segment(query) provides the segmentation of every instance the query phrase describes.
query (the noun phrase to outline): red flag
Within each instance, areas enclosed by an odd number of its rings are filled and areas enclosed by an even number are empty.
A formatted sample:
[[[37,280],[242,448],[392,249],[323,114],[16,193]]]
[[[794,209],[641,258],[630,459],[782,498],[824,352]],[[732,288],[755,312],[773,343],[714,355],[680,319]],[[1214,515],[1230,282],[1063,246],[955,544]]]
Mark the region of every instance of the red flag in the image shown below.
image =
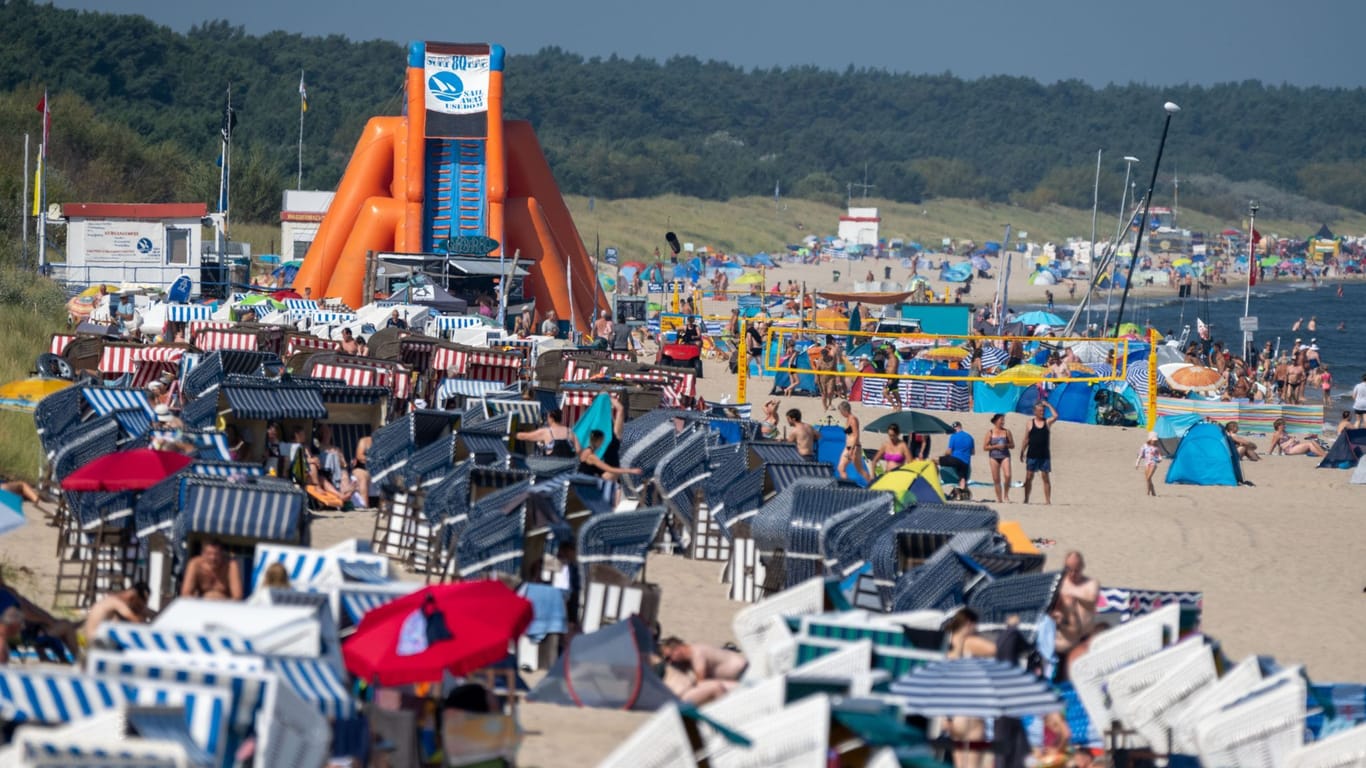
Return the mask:
[[[1252,243],[1255,247],[1262,239],[1261,233],[1254,229],[1253,228],[1252,235]]]
[[[43,115],[43,121],[42,140],[40,150],[42,156],[47,158],[48,152],[50,125],[51,119],[47,101],[47,93],[45,89],[43,96],[40,99],[36,106],[36,110]]]
[[[1251,235],[1251,246],[1249,250],[1249,278],[1248,283],[1250,287],[1256,285],[1259,268],[1256,256],[1256,247],[1262,238],[1261,234],[1254,228]]]
[[[1255,286],[1257,281],[1257,274],[1259,267],[1255,260],[1251,260],[1249,264],[1249,274],[1248,283],[1249,287]]]

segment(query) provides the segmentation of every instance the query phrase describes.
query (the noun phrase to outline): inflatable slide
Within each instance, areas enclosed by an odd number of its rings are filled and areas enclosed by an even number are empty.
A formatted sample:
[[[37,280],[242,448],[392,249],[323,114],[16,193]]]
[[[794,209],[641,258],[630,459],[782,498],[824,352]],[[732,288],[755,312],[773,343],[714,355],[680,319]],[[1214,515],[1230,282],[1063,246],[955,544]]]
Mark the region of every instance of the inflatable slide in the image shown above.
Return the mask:
[[[354,308],[362,305],[368,252],[445,253],[449,238],[487,237],[500,244],[490,257],[518,255],[529,272],[525,291],[541,311],[553,308],[561,318],[572,318],[579,329],[588,330],[594,309],[607,309],[606,298],[597,289],[594,265],[582,242],[529,122],[503,120],[503,48],[497,45],[414,42],[409,45],[404,116],[371,118],[366,124],[329,209],[294,281],[295,291],[311,288],[313,296],[338,297]]]

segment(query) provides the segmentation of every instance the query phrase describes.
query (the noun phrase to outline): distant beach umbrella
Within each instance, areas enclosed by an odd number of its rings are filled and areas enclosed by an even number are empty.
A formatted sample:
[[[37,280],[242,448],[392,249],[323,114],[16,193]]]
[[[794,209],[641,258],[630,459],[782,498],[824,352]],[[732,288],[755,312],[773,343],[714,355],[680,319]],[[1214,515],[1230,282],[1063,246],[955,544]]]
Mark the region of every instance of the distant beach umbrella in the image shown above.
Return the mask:
[[[1057,692],[1046,683],[1023,668],[996,659],[964,658],[930,663],[893,682],[890,689],[893,695],[903,697],[908,711],[927,716],[957,716],[986,718],[1019,717],[1045,714],[1063,710],[1063,703]]]

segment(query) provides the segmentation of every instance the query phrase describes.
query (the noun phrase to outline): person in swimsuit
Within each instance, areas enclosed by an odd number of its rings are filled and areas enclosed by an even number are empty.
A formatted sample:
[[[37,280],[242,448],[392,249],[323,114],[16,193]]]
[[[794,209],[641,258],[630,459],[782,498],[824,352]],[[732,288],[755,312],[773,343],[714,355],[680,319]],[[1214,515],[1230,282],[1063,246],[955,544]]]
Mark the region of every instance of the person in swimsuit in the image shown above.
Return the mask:
[[[798,454],[807,461],[816,461],[817,457],[815,452],[816,438],[814,429],[803,422],[800,410],[793,408],[785,412],[787,423],[791,430],[786,439],[795,444]]]
[[[371,436],[366,436],[359,439],[356,446],[356,454],[352,461],[351,475],[355,485],[355,498],[363,503],[356,506],[368,507],[370,495],[370,481],[371,477],[367,465],[367,458],[372,442]]]
[[[578,454],[579,463],[578,471],[583,474],[600,477],[606,480],[614,480],[623,474],[640,475],[643,471],[639,468],[623,468],[614,466],[605,462],[597,456],[597,452],[602,446],[605,436],[603,432],[595,429],[590,432],[588,446],[581,449]]]
[[[944,631],[949,636],[946,657],[950,659],[973,658],[995,658],[996,644],[977,633],[978,615],[970,609],[962,608],[945,624]],[[955,768],[976,768],[983,764],[983,752],[990,749],[990,745],[985,743],[985,721],[981,718],[959,716],[947,718],[947,729],[955,747],[953,756]]]
[[[191,559],[186,566],[180,596],[214,600],[241,600],[243,596],[243,583],[240,568],[236,559],[227,557],[222,544],[216,540],[210,539],[204,543],[201,554]]]
[[[778,413],[779,403],[775,400],[770,400],[763,405],[764,417],[761,422],[760,431],[760,437],[765,440],[778,440],[780,432]]]
[[[546,456],[562,458],[574,458],[580,451],[580,446],[574,433],[562,423],[563,416],[561,409],[552,409],[546,413],[546,425],[540,429],[516,433],[515,437],[519,440],[532,441],[539,444],[542,454]]]
[[[1271,445],[1268,453],[1273,455],[1279,453],[1286,456],[1308,454],[1318,457],[1326,455],[1326,449],[1314,440],[1301,440],[1291,435],[1286,432],[1286,423],[1284,418],[1278,418],[1273,423],[1274,430],[1271,439]]]
[[[1157,467],[1161,460],[1161,453],[1158,443],[1158,436],[1156,432],[1149,432],[1146,443],[1140,448],[1135,468],[1144,467],[1144,472],[1148,496],[1156,496],[1153,480]]]
[[[885,462],[884,473],[894,470],[904,465],[908,458],[908,446],[897,425],[893,424],[887,428],[886,438],[870,462],[875,468],[880,460]]]
[[[1037,471],[1041,475],[1045,504],[1051,504],[1051,437],[1050,428],[1059,419],[1056,410],[1047,400],[1042,400],[1035,405],[1033,415],[1027,430],[1019,458],[1026,464],[1026,476],[1024,482],[1024,503],[1028,504],[1034,475]]]
[[[871,484],[872,478],[864,466],[860,436],[861,424],[857,416],[853,415],[850,404],[845,400],[838,407],[838,411],[845,420],[844,430],[846,437],[846,443],[837,468],[836,476],[849,480],[847,469],[852,464],[859,475],[866,483]]]
[[[991,425],[984,442],[988,455],[996,498],[998,502],[1004,503],[1009,501],[1008,495],[1011,479],[1011,452],[1014,448],[1013,434],[1005,426],[1005,414],[997,413],[992,416]]]

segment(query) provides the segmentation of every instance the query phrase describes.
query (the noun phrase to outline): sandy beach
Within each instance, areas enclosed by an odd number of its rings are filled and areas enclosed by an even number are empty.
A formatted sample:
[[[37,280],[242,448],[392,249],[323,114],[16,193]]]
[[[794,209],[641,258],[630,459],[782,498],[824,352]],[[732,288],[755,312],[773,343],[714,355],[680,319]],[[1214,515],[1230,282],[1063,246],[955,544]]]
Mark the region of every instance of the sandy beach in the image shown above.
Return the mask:
[[[1219,640],[1229,657],[1269,654],[1284,664],[1303,663],[1312,679],[1324,682],[1366,680],[1366,527],[1361,524],[1366,490],[1348,485],[1349,472],[1315,468],[1316,460],[1304,456],[1270,457],[1243,466],[1252,487],[1224,488],[1158,485],[1158,498],[1147,498],[1134,458],[1146,435],[1140,430],[1058,423],[1053,430],[1053,505],[1021,504],[1022,490],[1013,490],[1014,503],[998,506],[1003,519],[1018,520],[1031,537],[1052,539],[1047,569],[1057,569],[1070,548],[1085,552],[1089,570],[1105,586],[1204,591],[1204,632]],[[728,602],[719,564],[654,554],[647,565],[647,579],[663,587],[661,622],[665,633],[716,645],[732,640],[731,619],[741,604]],[[645,718],[647,714],[570,709],[535,703],[521,707],[521,722],[527,733],[520,760],[524,766],[589,765],[600,759]],[[51,604],[57,567],[56,529],[43,524],[41,513],[30,508],[30,524],[0,539],[0,561],[10,582],[40,605]],[[373,527],[372,513],[351,512],[320,515],[312,524],[312,544],[324,547],[349,538],[369,538]],[[711,401],[735,393],[735,380],[718,360],[708,362],[699,391]],[[990,480],[986,461],[980,451],[989,415],[939,413],[945,420],[960,420],[979,443],[974,476]],[[810,288],[829,286],[830,265],[776,269],[783,279],[806,279]],[[824,418],[818,398],[787,398],[781,408],[800,408],[810,423]],[[1012,298],[1043,297],[1018,270],[1012,277]],[[750,402],[766,400],[772,381],[763,377],[750,382]],[[981,280],[971,298],[988,302],[994,288]],[[880,274],[885,261],[849,264],[860,275],[870,269]],[[1025,416],[1009,415],[1007,425],[1021,438]],[[865,423],[884,411],[854,405]],[[945,438],[936,435],[934,453],[942,452]],[[865,435],[865,447],[876,447],[877,436]],[[989,488],[974,488],[978,500],[990,494]],[[904,279],[906,270],[896,266],[893,276]],[[1015,462],[1016,478],[1023,478],[1023,465]]]

